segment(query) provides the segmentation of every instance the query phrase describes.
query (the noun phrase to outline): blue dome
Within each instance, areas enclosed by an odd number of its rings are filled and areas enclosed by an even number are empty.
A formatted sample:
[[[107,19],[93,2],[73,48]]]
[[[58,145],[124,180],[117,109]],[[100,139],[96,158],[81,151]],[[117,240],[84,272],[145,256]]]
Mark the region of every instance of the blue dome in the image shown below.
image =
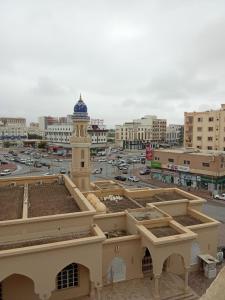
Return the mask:
[[[89,119],[89,117],[87,111],[87,107],[83,100],[82,99],[81,94],[80,97],[77,103],[75,104],[74,109],[73,118],[76,119]]]
[[[82,99],[79,99],[79,100],[74,107],[74,113],[87,113],[87,107],[85,103],[84,103]]]

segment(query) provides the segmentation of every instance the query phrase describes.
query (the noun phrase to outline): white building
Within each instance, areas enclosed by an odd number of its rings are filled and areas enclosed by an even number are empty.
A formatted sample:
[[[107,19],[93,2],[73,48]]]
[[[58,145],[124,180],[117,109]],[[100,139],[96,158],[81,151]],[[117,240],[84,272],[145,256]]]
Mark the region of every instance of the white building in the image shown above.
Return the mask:
[[[143,149],[147,143],[158,144],[156,143],[165,142],[166,136],[166,119],[159,119],[153,115],[146,115],[140,119],[136,119],[131,122],[126,122],[122,125],[116,125],[115,141],[118,146],[123,147],[129,149]]]
[[[45,133],[43,129],[42,131],[39,126],[39,123],[31,122],[27,130],[28,131],[28,135],[36,135],[38,136],[45,137]]]
[[[46,139],[50,142],[57,143],[64,143],[69,144],[70,142],[70,138],[72,135],[73,130],[73,126],[72,123],[63,123],[65,124],[60,124],[48,125],[46,130],[45,131],[45,135]],[[92,144],[99,145],[99,144],[104,145],[107,143],[107,134],[108,130],[107,130],[103,120],[96,119],[92,119],[88,127],[88,132],[90,135],[92,140]]]
[[[23,138],[27,138],[27,134],[26,119],[24,118],[13,118],[3,117],[1,118],[0,119],[0,139],[3,140],[18,140]]]
[[[171,145],[178,145],[183,140],[182,136],[183,134],[183,130],[184,126],[183,125],[171,124],[167,127],[166,136],[166,142]]]

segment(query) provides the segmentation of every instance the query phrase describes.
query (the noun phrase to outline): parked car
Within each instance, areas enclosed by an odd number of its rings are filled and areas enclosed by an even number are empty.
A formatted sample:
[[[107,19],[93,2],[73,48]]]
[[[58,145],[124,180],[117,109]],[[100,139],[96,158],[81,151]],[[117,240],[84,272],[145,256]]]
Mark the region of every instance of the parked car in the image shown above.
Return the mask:
[[[126,181],[127,178],[125,176],[117,175],[119,176],[115,176],[114,179],[121,181]]]
[[[65,168],[61,168],[60,170],[60,174],[66,174],[66,169]]]
[[[132,176],[128,177],[128,180],[132,182],[139,182],[139,178],[138,178],[135,176]]]
[[[150,169],[143,169],[145,170],[140,170],[139,174],[142,175],[147,175],[151,173]]]
[[[0,174],[0,176],[4,176],[9,175],[11,174],[11,170],[10,169],[7,169],[3,170]]]
[[[214,199],[223,200],[225,200],[225,193],[221,194],[216,194],[214,195]]]
[[[104,158],[102,158],[97,161],[99,162],[106,162],[108,161]]]
[[[123,169],[122,172],[124,174],[128,174],[128,169]]]
[[[102,172],[101,169],[94,169],[92,172],[92,174],[100,174]]]

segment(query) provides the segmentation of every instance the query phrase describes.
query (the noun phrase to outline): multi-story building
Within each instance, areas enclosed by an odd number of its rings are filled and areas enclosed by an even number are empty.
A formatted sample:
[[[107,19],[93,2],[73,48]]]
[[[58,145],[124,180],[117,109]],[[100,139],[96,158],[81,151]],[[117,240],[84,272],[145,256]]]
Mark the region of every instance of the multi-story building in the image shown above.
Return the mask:
[[[55,117],[49,116],[42,116],[38,118],[38,122],[39,124],[40,130],[44,130],[42,131],[46,130],[49,125],[57,124],[59,123],[59,119]]]
[[[24,118],[15,118],[9,117],[11,118],[5,117],[1,117],[0,120],[0,139],[3,140],[16,140],[24,138],[27,138],[27,134],[26,119]]]
[[[47,140],[53,143],[58,143],[69,144],[73,131],[73,125],[70,121],[70,123],[64,123],[60,124],[48,125],[46,130],[45,131],[45,135]],[[88,134],[89,134],[91,138],[92,148],[95,149],[99,148],[101,149],[106,147],[107,139],[107,134],[108,130],[107,130],[103,120],[96,119],[92,119],[89,124],[88,127]]]
[[[28,128],[27,127],[28,135],[29,136],[38,136],[43,137],[45,136],[45,132],[42,130],[40,130],[39,123],[31,122]]]
[[[225,104],[221,104],[221,109],[216,110],[212,110],[201,112],[185,112],[184,115],[185,119],[184,122],[184,146],[194,148],[194,149],[213,150],[225,151]]]
[[[170,145],[182,145],[183,143],[183,138],[184,126],[182,125],[173,124],[169,124],[166,131],[166,142]]]
[[[127,122],[122,125],[116,125],[115,141],[118,146],[128,149],[132,150],[133,149],[144,149],[146,144],[150,143],[154,146],[160,143],[165,142],[166,136],[166,119],[157,119],[156,116],[147,115],[142,118],[134,120],[131,122]]]
[[[90,182],[90,139],[87,135],[87,127],[88,119],[87,106],[80,100],[74,107],[74,130],[71,140],[72,152],[71,175],[31,176],[0,179],[0,221],[1,231],[0,254],[0,300],[56,300],[79,299],[104,300],[110,297],[112,300],[121,298],[121,292],[124,299],[185,299],[197,299],[196,295],[189,289],[188,282],[189,271],[201,270],[201,260],[208,260],[210,277],[216,276],[216,261],[219,222],[201,212],[205,200],[184,191],[175,188],[169,189],[128,189],[113,181],[107,180]]]
[[[213,151],[186,149],[180,149],[153,149],[153,160],[148,163],[151,168],[152,177],[163,181],[167,183],[171,183],[178,184],[185,186],[195,187],[199,187],[207,189],[211,191],[217,190],[221,190],[225,188],[225,153],[217,151]]]

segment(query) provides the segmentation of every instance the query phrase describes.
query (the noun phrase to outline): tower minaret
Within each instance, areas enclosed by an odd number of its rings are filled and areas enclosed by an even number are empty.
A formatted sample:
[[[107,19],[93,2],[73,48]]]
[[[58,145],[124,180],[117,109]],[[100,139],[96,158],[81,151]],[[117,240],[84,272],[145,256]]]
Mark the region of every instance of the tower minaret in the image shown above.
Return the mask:
[[[90,190],[90,175],[91,171],[90,160],[90,153],[91,139],[88,134],[87,130],[90,119],[87,112],[87,106],[83,101],[81,95],[80,96],[79,101],[75,104],[74,109],[73,118],[72,116],[73,122],[73,134],[70,140],[71,145],[72,149],[72,157],[71,172],[70,172],[72,180],[75,184],[81,191],[85,191]]]

